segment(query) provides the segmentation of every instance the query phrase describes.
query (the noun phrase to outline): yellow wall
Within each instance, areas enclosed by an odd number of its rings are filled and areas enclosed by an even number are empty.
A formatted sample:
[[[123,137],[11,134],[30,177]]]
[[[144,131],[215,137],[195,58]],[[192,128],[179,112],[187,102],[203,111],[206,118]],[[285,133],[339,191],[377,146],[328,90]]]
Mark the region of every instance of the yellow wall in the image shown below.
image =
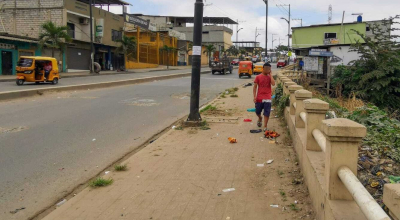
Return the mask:
[[[203,44],[202,48],[201,63],[201,65],[207,65],[209,64],[208,59],[208,57],[206,53],[205,52],[205,47]],[[188,55],[192,55],[192,51],[189,51]]]
[[[167,53],[159,50],[165,45],[172,47],[177,48],[177,38],[168,36],[168,32],[159,32],[160,36],[160,40],[161,41],[157,42],[157,33],[144,31],[140,33],[139,42],[139,46],[140,62],[146,62],[146,60],[153,61],[157,60],[157,49],[159,53],[159,60],[158,65],[166,65],[168,61],[170,66],[177,66],[178,56],[178,52],[170,52],[169,57],[169,63]],[[125,32],[125,36],[137,36],[137,32]],[[149,50],[149,48],[153,48],[152,53],[147,54],[147,50]],[[128,59],[127,66],[128,66],[130,62],[136,62],[136,60],[132,61]],[[143,58],[145,55],[150,57],[148,58]],[[158,63],[156,62],[148,62],[151,63]]]
[[[141,63],[129,61],[127,61],[126,64],[126,69],[139,69],[152,68],[156,68],[160,65],[156,64],[142,63]]]

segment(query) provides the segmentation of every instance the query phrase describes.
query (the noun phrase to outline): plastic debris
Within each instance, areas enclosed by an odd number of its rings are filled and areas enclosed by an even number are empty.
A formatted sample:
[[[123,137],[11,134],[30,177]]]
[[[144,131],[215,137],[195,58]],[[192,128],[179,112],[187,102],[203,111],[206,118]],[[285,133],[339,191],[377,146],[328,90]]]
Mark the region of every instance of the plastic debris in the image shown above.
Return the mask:
[[[262,131],[262,129],[258,129],[254,130],[250,130],[250,133],[261,133]]]
[[[390,175],[389,178],[390,183],[400,183],[400,176],[396,176]]]
[[[96,139],[92,139],[93,142],[97,140]]]
[[[278,132],[266,130],[265,133],[265,138],[276,138],[280,136],[280,134],[276,133]]]
[[[245,87],[252,86],[254,84],[250,83],[248,83],[243,86]]]
[[[228,192],[235,191],[235,188],[229,188],[221,190],[224,192]]]
[[[374,188],[380,185],[378,181],[374,181],[370,184],[372,188]]]
[[[110,171],[105,171],[105,175],[106,174],[110,173]]]
[[[270,161],[269,159],[266,163],[268,164],[272,164],[274,160],[272,158]]]
[[[175,129],[176,127],[177,126],[172,126],[172,129]]]
[[[247,109],[247,112],[255,112],[257,110],[254,108],[249,108],[251,109]]]
[[[270,207],[277,208],[279,208],[279,205],[275,205],[273,204],[271,205],[270,206]]]
[[[229,137],[228,139],[230,143],[237,143],[237,142],[236,138]]]
[[[298,201],[296,199],[294,203],[297,204],[298,204]]]
[[[58,205],[58,207],[62,205],[66,202],[68,201],[65,199],[63,199],[63,200],[56,204],[57,207]]]
[[[264,167],[264,164],[257,164],[257,167]]]
[[[13,210],[15,211],[10,211],[11,214],[15,214],[20,211],[25,209],[25,207],[22,207],[18,209]]]
[[[252,119],[244,119],[244,122],[252,122]]]

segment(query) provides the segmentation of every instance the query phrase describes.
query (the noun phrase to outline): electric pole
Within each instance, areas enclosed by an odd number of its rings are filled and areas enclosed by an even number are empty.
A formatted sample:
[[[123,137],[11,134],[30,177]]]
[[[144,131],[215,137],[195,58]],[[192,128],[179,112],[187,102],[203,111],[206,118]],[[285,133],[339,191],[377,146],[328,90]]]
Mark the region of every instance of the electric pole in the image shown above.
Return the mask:
[[[290,31],[291,21],[290,23],[291,19],[291,8],[290,4],[288,5],[276,5],[278,6],[285,7],[283,6],[288,6],[289,10],[288,13],[289,19],[283,18],[282,19],[286,20],[288,24],[288,43],[287,41],[288,52],[289,54],[290,42]],[[288,55],[288,66],[290,63],[290,58]]]
[[[90,72],[93,73],[94,73],[94,53],[93,36],[93,24],[92,19],[93,21],[92,8],[92,0],[89,0],[90,12],[90,41],[91,49],[90,66]]]
[[[275,40],[274,39],[274,35],[278,35],[276,34],[272,34],[272,49],[274,49],[273,44],[273,43]]]
[[[195,4],[194,21],[193,44],[192,55],[193,53],[192,60],[192,67],[191,88],[190,111],[189,116],[187,120],[189,122],[201,122],[201,117],[199,111],[200,86],[201,59],[202,43],[202,37],[203,15],[204,5],[202,0],[196,0]]]
[[[268,0],[264,0],[264,1],[266,5],[266,30],[265,28],[266,32],[265,47],[265,57],[267,57],[268,51],[268,44],[267,46],[268,42],[268,13],[269,9],[268,4]]]

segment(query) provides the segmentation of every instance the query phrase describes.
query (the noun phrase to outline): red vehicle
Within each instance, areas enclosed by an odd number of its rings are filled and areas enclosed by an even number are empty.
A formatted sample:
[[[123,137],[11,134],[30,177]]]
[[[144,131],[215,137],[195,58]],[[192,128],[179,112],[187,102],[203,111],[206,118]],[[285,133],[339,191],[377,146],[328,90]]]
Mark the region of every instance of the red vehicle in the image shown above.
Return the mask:
[[[279,60],[277,63],[277,68],[281,67],[285,67],[286,65],[286,61],[284,60]]]
[[[237,65],[235,66],[239,65],[240,60],[238,59],[234,59],[231,63],[231,65]]]

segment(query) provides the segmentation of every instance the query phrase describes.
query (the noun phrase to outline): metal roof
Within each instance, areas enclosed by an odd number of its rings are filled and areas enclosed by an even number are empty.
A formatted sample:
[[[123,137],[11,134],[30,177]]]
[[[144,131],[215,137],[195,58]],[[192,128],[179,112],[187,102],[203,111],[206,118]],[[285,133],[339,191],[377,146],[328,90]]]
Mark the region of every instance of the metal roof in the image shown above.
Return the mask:
[[[131,4],[124,1],[118,0],[92,0],[93,5],[131,5]],[[77,1],[83,2],[87,4],[89,4],[89,0],[79,0]]]
[[[0,33],[0,39],[12,40],[24,42],[37,43],[38,43],[39,40],[36,38],[29,37],[16,35],[5,33]]]
[[[203,17],[203,23],[210,24],[239,24],[236,22],[228,17]],[[175,19],[176,17],[177,22],[186,23],[194,23],[194,17],[176,16],[167,16],[151,15],[137,14],[133,14],[131,15],[138,16],[159,17],[165,17]]]

